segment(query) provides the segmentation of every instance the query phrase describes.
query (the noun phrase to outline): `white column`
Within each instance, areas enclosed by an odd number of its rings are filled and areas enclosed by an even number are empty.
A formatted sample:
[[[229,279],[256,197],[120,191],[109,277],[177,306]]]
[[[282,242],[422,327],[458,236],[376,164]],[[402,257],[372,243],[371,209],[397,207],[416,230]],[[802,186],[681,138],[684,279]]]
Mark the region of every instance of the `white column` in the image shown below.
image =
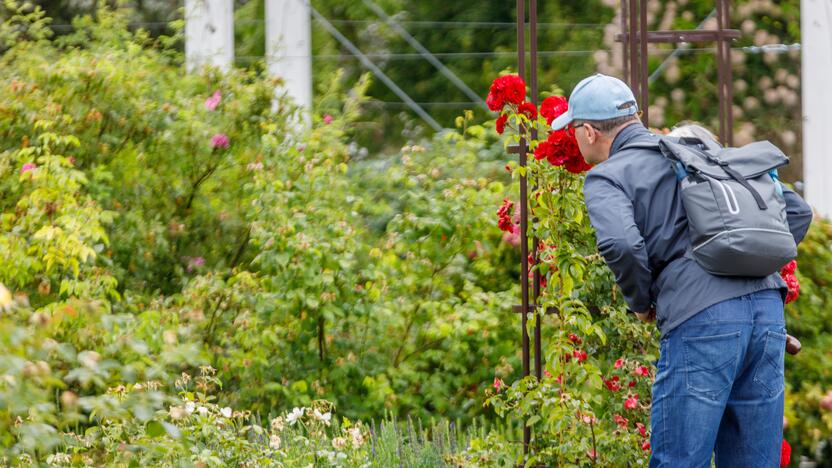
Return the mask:
[[[192,72],[207,65],[214,66],[226,71],[231,68],[234,58],[234,43],[233,0],[185,0],[185,38],[186,66],[188,71]]]
[[[805,193],[807,201],[822,215],[828,218],[832,218],[832,151],[830,136],[832,136],[832,94],[829,90],[829,84],[832,77],[832,0],[801,0],[802,93],[803,119],[803,154]]]
[[[266,53],[269,74],[283,78],[285,85],[285,89],[278,90],[278,93],[286,92],[299,105],[307,110],[311,109],[312,99],[311,22],[311,13],[309,5],[306,0],[266,0],[265,5],[266,27]]]

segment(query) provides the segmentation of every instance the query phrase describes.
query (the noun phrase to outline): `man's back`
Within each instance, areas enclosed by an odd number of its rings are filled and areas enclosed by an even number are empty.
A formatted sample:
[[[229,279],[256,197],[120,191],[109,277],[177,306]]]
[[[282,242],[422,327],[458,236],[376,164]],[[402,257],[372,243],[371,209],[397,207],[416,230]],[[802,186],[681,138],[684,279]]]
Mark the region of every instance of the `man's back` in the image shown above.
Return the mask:
[[[657,142],[657,138],[638,122],[621,130],[612,144],[610,158],[592,169],[587,176],[584,191],[591,221],[596,231],[599,249],[613,271],[631,309],[640,312],[648,310],[653,303],[656,307],[658,328],[663,335],[705,308],[722,301],[765,289],[780,289],[785,296],[786,285],[777,273],[764,278],[721,277],[709,274],[685,254],[690,243],[686,214],[679,194],[677,177],[670,162],[657,151],[641,148],[621,149],[634,143]],[[811,209],[793,192],[785,190],[787,213],[791,230],[797,242],[805,235],[812,216]]]

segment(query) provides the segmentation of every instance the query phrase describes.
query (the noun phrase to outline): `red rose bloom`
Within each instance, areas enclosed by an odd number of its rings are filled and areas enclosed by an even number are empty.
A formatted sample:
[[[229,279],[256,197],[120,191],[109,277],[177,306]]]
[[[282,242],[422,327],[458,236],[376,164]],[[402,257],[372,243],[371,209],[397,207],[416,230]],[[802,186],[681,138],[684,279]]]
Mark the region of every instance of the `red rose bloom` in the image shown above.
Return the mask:
[[[641,423],[636,423],[636,426],[641,436],[645,437],[646,435],[646,427]]]
[[[795,274],[797,266],[797,262],[793,260],[787,264],[782,268],[780,273],[788,288],[787,296],[785,302],[787,304],[797,299],[800,292],[800,284]]]
[[[495,79],[490,88],[486,101],[488,108],[493,111],[500,111],[506,103],[511,104],[519,105],[524,101],[526,89],[525,88],[525,83],[522,78],[517,75],[505,75]]]
[[[604,380],[604,383],[609,390],[613,392],[618,392],[621,388],[621,386],[619,382],[619,377],[617,376],[613,376],[612,378],[608,380]]]
[[[578,345],[582,344],[582,339],[575,334],[574,333],[570,333],[568,336],[568,339],[573,343]]]
[[[638,396],[637,394],[627,399],[626,398],[624,405],[625,409],[634,409],[637,407],[638,403]]]
[[[533,103],[529,102],[523,102],[518,108],[518,113],[524,114],[528,119],[532,120],[536,119],[537,115],[537,108]]]
[[[645,366],[639,366],[634,371],[636,375],[643,376],[649,376],[649,370],[650,369]]]
[[[781,445],[781,453],[780,464],[781,468],[788,466],[790,462],[791,452],[791,447],[789,443],[784,439]]]
[[[623,366],[623,358],[620,358],[616,360],[614,364],[614,368],[617,369]]]
[[[540,115],[546,118],[547,125],[551,125],[553,120],[568,110],[568,103],[565,97],[559,96],[552,96],[543,100],[540,107]]]
[[[588,356],[588,355],[585,351],[581,350],[574,350],[573,353],[573,357],[580,363],[586,360]]]
[[[649,441],[645,441],[641,447],[643,451],[649,451],[651,447]]]
[[[495,123],[496,127],[496,130],[498,134],[503,134],[505,129],[505,127],[508,117],[506,114],[502,114],[497,118]]]
[[[578,156],[574,156],[565,162],[564,166],[566,170],[572,173],[579,174],[589,170],[593,167],[583,159],[579,152]]]

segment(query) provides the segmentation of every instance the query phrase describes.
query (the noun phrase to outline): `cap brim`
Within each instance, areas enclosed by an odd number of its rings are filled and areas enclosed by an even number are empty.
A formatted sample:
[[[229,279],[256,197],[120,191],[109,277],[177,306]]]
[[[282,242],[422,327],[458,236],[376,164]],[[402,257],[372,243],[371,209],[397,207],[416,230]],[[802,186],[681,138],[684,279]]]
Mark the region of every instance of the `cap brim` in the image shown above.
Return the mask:
[[[571,109],[564,113],[559,116],[552,122],[551,127],[554,130],[560,130],[567,126],[573,119]]]

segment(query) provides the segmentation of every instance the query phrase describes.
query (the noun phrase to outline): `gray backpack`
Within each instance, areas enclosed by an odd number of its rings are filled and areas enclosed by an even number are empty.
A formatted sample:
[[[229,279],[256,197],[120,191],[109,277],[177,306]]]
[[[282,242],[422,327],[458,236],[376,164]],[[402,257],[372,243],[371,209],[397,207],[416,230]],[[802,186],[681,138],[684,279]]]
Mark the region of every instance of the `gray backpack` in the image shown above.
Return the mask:
[[[785,197],[777,175],[777,168],[787,165],[790,160],[784,153],[768,141],[755,142],[739,148],[723,148],[714,142],[708,142],[693,138],[675,138],[663,137],[658,144],[634,143],[621,149],[648,148],[659,150],[674,166],[680,185],[681,198],[687,215],[691,244],[687,254],[712,275],[762,277],[775,272],[797,256],[797,247],[787,222]]]

